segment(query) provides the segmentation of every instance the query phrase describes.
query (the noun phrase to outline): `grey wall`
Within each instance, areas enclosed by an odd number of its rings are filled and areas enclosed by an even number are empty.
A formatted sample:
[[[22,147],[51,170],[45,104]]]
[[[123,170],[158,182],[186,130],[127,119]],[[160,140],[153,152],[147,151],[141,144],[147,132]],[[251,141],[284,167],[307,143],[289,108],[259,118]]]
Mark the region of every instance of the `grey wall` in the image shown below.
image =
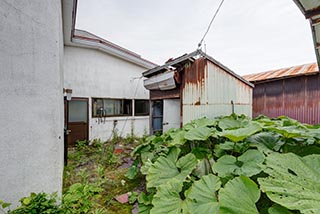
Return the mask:
[[[48,192],[61,191],[63,166],[63,106],[62,57],[63,51],[61,5],[61,0],[0,0],[0,134],[1,138],[0,145],[0,199],[17,204],[18,199],[33,192],[43,191]]]

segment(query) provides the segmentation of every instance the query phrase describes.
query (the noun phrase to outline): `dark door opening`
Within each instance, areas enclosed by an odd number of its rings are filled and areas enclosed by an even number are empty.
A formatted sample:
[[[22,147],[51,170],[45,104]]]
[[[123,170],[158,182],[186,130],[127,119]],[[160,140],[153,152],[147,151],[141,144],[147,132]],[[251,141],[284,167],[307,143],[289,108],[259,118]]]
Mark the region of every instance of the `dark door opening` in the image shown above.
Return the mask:
[[[163,100],[155,100],[157,101],[153,101],[152,106],[152,134],[158,133],[162,133],[163,129]]]

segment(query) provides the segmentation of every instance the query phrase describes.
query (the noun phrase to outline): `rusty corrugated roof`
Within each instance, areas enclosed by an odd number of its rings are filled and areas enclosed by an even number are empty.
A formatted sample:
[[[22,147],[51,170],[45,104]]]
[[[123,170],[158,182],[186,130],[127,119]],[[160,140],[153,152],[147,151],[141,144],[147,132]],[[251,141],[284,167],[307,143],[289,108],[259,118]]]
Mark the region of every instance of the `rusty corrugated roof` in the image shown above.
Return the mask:
[[[251,87],[254,87],[254,85],[242,77],[237,74],[227,67],[213,58],[202,51],[200,50],[196,50],[196,51],[186,54],[183,55],[174,59],[171,59],[164,64],[164,65],[153,68],[148,70],[143,73],[143,76],[149,78],[152,76],[156,75],[156,74],[164,72],[173,68],[177,69],[177,67],[181,67],[182,66],[188,62],[193,62],[197,59],[195,58],[203,57],[210,61],[217,66],[221,68],[232,76],[238,79]]]
[[[313,74],[319,72],[317,63],[309,63],[311,64],[306,64],[297,66],[293,66],[288,68],[284,68],[275,70],[253,74],[243,76],[245,79],[251,82],[255,82],[269,80],[273,80],[287,78],[295,76],[308,75]]]

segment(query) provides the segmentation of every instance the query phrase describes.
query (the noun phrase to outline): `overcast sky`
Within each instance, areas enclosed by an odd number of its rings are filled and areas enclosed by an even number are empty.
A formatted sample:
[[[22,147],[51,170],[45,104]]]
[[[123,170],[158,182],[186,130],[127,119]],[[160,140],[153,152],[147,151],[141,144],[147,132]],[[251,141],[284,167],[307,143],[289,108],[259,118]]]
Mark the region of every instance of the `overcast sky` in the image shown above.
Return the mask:
[[[261,72],[269,70],[308,63],[316,61],[311,32],[309,23],[292,0],[225,0],[223,5],[212,26],[205,40],[205,51],[211,56],[240,75]],[[162,64],[171,57],[177,57],[185,53],[189,53],[195,50],[221,0],[98,0],[78,0],[78,6],[76,28],[86,30],[103,38],[139,54],[143,57],[158,64]]]

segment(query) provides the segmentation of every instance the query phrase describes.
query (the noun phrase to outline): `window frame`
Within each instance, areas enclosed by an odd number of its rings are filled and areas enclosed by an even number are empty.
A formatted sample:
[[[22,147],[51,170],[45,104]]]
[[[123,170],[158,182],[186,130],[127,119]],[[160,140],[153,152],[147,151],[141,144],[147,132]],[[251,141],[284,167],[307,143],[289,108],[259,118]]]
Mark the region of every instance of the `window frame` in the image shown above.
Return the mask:
[[[150,114],[150,100],[148,99],[134,99],[134,116],[149,116]],[[148,105],[148,112],[144,113],[138,113],[137,115],[136,110],[137,110],[136,105],[136,101],[146,101]]]
[[[133,99],[119,98],[100,97],[92,97],[91,100],[91,114],[92,118],[110,117],[128,117],[133,116]],[[100,100],[102,100],[102,105],[105,110],[105,102],[103,101],[107,100],[122,101],[122,111],[124,111],[125,105],[124,106],[125,101],[129,101],[130,103],[130,109],[128,114],[118,114],[106,115],[100,116],[96,114],[95,116],[94,114],[95,110],[94,109],[95,107],[94,102],[99,99]]]

